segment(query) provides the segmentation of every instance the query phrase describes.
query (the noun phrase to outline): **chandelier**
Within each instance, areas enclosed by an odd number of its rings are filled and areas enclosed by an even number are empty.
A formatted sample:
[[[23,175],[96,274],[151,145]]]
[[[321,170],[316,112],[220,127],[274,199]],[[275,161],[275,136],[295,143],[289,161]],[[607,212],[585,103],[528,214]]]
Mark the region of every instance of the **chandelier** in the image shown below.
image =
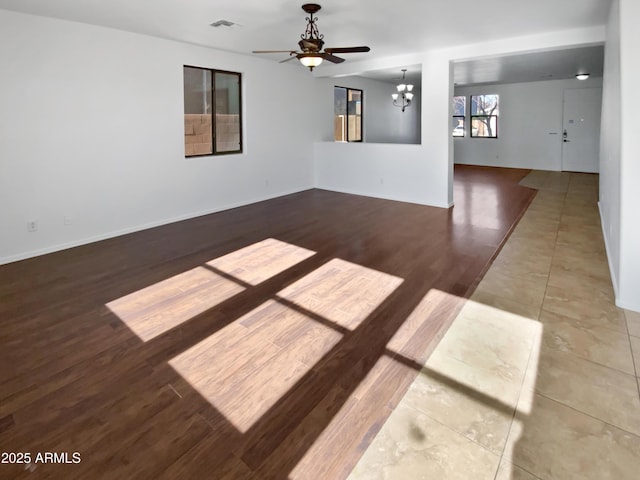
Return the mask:
[[[406,108],[410,106],[414,95],[411,93],[413,89],[413,84],[405,84],[405,76],[407,69],[402,69],[403,74],[401,83],[397,85],[397,93],[392,94],[393,101],[393,105],[402,109],[402,112],[404,112]]]

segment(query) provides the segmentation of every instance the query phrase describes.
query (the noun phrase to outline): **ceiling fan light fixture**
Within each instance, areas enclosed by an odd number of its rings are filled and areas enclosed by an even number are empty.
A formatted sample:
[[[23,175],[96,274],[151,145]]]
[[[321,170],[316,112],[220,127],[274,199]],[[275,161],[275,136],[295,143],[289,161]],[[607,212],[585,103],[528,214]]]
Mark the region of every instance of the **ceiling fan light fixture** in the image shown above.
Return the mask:
[[[576,74],[576,76],[575,76],[577,80],[587,80],[590,76],[590,74],[588,73],[578,73],[580,74]]]
[[[311,72],[313,68],[319,66],[323,61],[323,57],[315,54],[300,54],[299,57],[300,62],[306,67],[310,68]]]

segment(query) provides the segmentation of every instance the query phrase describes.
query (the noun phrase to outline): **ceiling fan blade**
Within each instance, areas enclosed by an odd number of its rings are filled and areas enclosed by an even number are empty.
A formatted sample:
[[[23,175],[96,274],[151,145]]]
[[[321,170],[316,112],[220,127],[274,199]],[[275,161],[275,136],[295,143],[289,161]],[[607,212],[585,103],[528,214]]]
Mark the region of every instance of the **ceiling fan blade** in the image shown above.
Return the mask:
[[[296,51],[286,50],[261,50],[259,51],[252,51],[252,53],[256,53],[260,54],[265,53],[287,53],[292,54],[296,53]]]
[[[289,61],[293,59],[296,59],[297,57],[296,55],[290,54],[293,55],[283,60],[279,61],[279,63],[284,63]]]
[[[333,63],[341,63],[345,61],[345,59],[341,58],[325,52],[320,55],[326,60]]]
[[[329,48],[325,48],[324,52],[329,53],[349,53],[368,52],[370,51],[370,47],[366,46],[359,46],[357,47],[345,47]]]

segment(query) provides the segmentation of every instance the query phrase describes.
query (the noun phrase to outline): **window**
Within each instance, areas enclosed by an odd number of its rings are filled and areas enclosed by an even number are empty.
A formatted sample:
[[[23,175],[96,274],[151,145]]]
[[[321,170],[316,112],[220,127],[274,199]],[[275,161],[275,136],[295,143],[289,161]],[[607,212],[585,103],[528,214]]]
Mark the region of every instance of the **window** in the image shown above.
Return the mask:
[[[465,135],[466,104],[466,96],[453,96],[452,134],[455,137],[464,137]]]
[[[184,80],[184,126],[185,156],[191,156],[212,155],[242,152],[241,84],[241,75],[237,73],[188,66],[184,66],[183,72]],[[212,112],[216,113],[212,122]]]
[[[363,91],[361,90],[335,86],[334,89],[334,137],[336,142],[362,142],[362,111]]]
[[[498,129],[499,101],[499,95],[494,94],[486,95],[471,96],[471,137],[488,138],[497,138]]]

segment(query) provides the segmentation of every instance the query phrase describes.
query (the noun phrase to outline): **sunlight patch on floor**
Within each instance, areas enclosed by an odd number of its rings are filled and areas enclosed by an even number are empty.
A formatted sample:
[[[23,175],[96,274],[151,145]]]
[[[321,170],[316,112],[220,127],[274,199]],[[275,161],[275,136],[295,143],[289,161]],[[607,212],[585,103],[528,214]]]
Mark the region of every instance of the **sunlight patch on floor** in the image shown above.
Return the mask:
[[[338,259],[333,259],[283,290],[274,297],[172,359],[169,364],[241,432],[245,433],[279,404],[284,396],[327,355],[343,337],[343,333],[356,328],[402,283],[402,279]]]
[[[474,301],[457,298],[457,302],[464,302],[453,322],[422,368],[417,360],[411,357],[419,374],[352,472],[350,479],[381,478],[380,472],[402,478],[413,478],[417,471],[426,478],[457,478],[457,474],[474,471],[475,478],[493,478],[503,457],[502,474],[508,474],[509,458],[501,456],[514,425],[514,412],[522,419],[529,415],[533,400],[540,342],[543,326],[539,321]],[[407,321],[388,345],[388,351],[407,350],[406,343],[417,330],[411,325],[418,325],[431,315],[436,319],[446,306],[456,305],[456,297],[433,289],[424,298]]]
[[[480,394],[484,397],[514,409],[520,396],[534,345],[538,344],[542,329],[542,324],[535,320],[473,301],[468,300],[440,343],[426,363],[426,368]]]
[[[319,324],[300,312],[291,309],[271,299],[239,319],[172,359],[169,363],[182,377],[231,422],[238,431],[244,433],[274,406],[289,389],[307,373],[343,336],[331,328]]]
[[[272,238],[269,238],[208,262],[207,265],[252,285],[256,285],[282,272],[315,254],[313,251]]]
[[[203,267],[199,266],[170,278],[108,303],[107,307],[115,314],[142,340],[146,342],[178,326],[246,289],[235,282],[224,278]]]
[[[332,259],[324,265],[299,280],[278,293],[278,297],[294,304],[349,330],[354,330],[404,281],[400,278],[340,259]]]
[[[205,264],[179,274],[108,303],[107,307],[115,314],[142,340],[146,342],[180,325],[236,295],[246,290],[245,284],[256,285],[282,272],[315,254],[315,252],[271,238],[269,238],[210,261]]]

